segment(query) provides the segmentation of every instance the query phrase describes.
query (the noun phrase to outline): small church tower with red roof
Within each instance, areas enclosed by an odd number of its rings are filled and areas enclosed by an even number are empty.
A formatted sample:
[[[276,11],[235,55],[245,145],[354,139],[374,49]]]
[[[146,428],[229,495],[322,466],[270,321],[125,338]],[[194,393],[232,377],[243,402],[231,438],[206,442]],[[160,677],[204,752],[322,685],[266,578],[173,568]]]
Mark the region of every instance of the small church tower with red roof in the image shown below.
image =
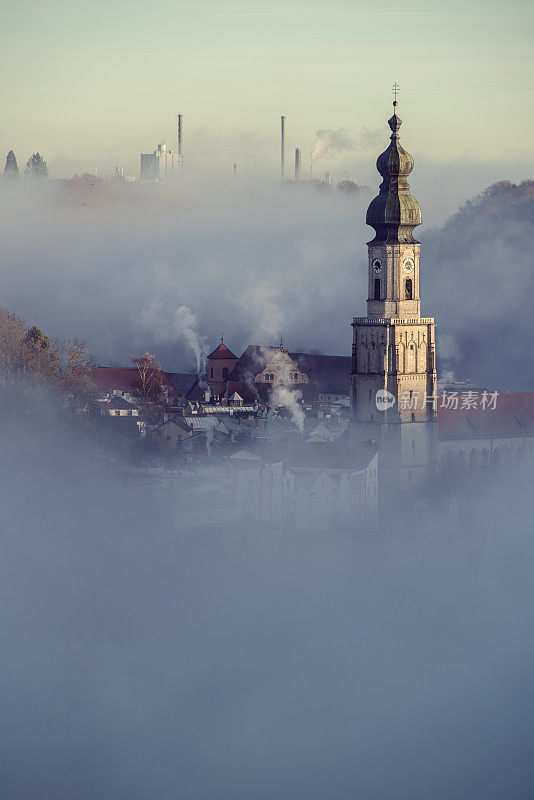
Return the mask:
[[[207,382],[210,388],[212,396],[220,396],[224,394],[228,377],[236,365],[238,359],[224,343],[223,336],[221,333],[221,341],[218,347],[209,354],[207,358],[208,366]]]
[[[375,231],[375,236],[368,244],[368,287],[367,316],[353,319],[353,358],[351,378],[351,438],[354,442],[373,440],[377,443],[382,487],[402,490],[421,485],[435,470],[437,444],[435,336],[434,319],[420,315],[419,257],[421,244],[413,237],[414,228],[422,223],[421,207],[411,195],[407,177],[413,169],[413,158],[400,146],[398,132],[402,123],[396,112],[396,99],[393,116],[387,121],[392,132],[390,146],[378,157],[377,168],[383,179],[378,194],[369,205],[366,221]]]

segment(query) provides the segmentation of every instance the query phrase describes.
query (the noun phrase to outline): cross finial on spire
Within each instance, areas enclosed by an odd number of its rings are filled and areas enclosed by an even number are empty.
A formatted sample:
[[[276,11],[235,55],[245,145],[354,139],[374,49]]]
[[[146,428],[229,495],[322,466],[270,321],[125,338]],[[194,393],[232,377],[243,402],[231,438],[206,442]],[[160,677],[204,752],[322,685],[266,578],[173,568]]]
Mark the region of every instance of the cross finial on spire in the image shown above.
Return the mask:
[[[224,341],[224,335],[222,331],[221,334],[221,345]]]
[[[282,351],[283,347],[283,339],[281,336],[280,343],[280,348]]]
[[[391,90],[394,94],[394,99],[393,106],[395,107],[397,104],[397,95],[400,90],[399,86],[395,81],[394,85]]]

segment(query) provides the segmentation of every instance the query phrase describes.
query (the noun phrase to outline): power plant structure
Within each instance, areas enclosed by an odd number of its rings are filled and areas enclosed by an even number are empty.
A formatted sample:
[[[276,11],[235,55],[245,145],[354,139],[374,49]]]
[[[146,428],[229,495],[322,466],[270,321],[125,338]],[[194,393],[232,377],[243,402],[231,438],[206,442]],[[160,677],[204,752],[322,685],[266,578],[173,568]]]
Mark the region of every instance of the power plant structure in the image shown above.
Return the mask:
[[[300,182],[301,178],[301,173],[302,157],[301,148],[297,147],[295,149],[295,182]]]
[[[174,151],[167,148],[165,144],[160,143],[152,154],[141,154],[140,161],[140,181],[144,183],[148,183],[161,181],[174,175]]]
[[[285,176],[285,121],[286,117],[283,114],[281,117],[281,180],[283,183]]]
[[[145,183],[158,182],[172,177],[176,174],[181,175],[183,171],[183,114],[177,114],[177,152],[169,148],[163,143],[158,144],[156,149],[152,153],[140,154],[140,182]],[[281,182],[285,182],[286,174],[286,115],[280,115],[280,170]],[[302,149],[296,146],[294,164],[294,182],[302,182]],[[313,150],[310,157],[310,180],[313,180]],[[233,165],[233,178],[237,178],[238,165],[236,161]],[[325,179],[327,184],[331,182],[331,177],[326,174]]]

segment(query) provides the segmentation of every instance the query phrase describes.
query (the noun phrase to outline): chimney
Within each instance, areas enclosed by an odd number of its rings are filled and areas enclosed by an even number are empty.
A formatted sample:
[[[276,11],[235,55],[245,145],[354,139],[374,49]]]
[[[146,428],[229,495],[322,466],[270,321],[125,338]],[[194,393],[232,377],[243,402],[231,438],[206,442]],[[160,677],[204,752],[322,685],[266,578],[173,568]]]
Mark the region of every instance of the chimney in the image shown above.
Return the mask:
[[[177,120],[178,118],[178,125],[177,129],[178,137],[178,171],[181,172],[182,170],[182,114],[179,114]]]
[[[282,115],[281,118],[281,180],[283,183],[285,176],[285,121],[286,117]]]
[[[295,182],[300,182],[301,178],[301,150],[298,146],[295,150]]]

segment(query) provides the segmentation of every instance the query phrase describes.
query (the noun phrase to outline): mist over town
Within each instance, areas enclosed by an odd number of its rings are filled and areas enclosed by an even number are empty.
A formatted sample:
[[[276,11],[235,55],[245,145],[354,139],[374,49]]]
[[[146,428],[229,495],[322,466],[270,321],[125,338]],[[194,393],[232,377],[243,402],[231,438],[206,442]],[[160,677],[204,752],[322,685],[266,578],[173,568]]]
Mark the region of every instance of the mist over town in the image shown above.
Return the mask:
[[[4,83],[0,117],[0,505],[1,757],[0,794],[9,800],[179,797],[185,800],[453,798],[530,799],[534,792],[530,736],[533,723],[533,602],[534,356],[531,349],[534,233],[534,154],[528,134],[532,115],[528,26],[533,10],[517,0],[505,12],[495,4],[367,8],[351,2],[181,2],[156,9],[136,0],[127,12],[97,0],[91,9],[54,0],[47,10],[30,0],[0,11],[13,83]]]

